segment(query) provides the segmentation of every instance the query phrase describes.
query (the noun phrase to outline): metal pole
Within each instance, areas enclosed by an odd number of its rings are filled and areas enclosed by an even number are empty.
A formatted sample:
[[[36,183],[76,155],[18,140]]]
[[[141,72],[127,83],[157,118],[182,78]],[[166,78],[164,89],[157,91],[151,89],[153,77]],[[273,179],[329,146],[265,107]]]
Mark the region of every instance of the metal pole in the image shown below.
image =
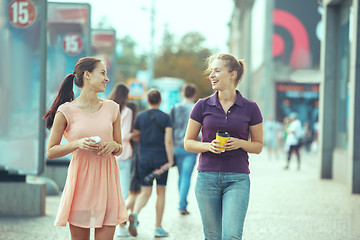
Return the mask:
[[[155,0],[152,0],[151,5],[151,13],[150,20],[151,26],[150,41],[150,45],[149,62],[148,67],[149,75],[149,79],[148,86],[151,87],[154,77],[154,45],[155,27]]]

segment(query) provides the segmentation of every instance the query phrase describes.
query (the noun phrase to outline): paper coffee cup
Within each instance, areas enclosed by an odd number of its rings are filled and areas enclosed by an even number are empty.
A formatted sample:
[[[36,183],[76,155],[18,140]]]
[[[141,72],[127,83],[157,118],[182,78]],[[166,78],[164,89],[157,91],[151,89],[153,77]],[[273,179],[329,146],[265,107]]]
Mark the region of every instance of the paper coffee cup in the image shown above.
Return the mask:
[[[216,140],[219,140],[220,142],[221,143],[217,143],[223,147],[219,148],[224,151],[225,151],[224,145],[229,138],[230,138],[230,134],[228,132],[219,130],[218,132],[217,130],[216,136]]]
[[[100,142],[101,140],[102,139],[98,136],[91,136],[90,139],[94,141],[96,143]]]
[[[99,143],[101,140],[102,139],[98,136],[92,136],[89,138],[95,142],[95,143]],[[96,156],[98,154],[100,150],[96,150],[92,152],[95,154]]]

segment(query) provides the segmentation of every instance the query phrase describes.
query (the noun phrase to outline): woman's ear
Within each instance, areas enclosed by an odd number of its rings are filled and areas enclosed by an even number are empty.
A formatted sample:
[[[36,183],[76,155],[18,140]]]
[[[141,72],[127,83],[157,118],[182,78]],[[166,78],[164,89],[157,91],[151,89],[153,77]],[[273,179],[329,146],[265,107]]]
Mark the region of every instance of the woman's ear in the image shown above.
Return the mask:
[[[231,76],[232,78],[236,78],[237,76],[237,70],[236,72],[235,70],[231,72]]]
[[[84,70],[84,75],[83,76],[86,80],[90,79],[90,72],[86,70],[85,72]]]

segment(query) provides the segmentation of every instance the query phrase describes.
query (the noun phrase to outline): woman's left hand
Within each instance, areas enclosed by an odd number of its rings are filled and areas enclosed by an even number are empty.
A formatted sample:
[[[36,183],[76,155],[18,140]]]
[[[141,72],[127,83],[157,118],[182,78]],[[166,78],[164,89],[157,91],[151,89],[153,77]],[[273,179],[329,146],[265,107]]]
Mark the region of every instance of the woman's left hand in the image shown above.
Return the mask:
[[[230,137],[224,145],[225,150],[228,151],[235,150],[241,148],[242,142],[243,140],[244,142],[244,140],[232,137]]]
[[[113,153],[115,151],[119,149],[119,144],[114,141],[110,141],[108,142],[100,142],[100,145],[98,155],[101,156],[106,156]]]

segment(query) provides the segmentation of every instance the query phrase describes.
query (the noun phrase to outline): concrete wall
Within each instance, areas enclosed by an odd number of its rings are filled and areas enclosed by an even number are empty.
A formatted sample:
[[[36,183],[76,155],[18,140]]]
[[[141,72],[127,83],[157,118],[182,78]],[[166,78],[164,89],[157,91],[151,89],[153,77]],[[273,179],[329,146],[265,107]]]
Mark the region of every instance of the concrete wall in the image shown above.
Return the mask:
[[[348,81],[349,89],[348,95],[349,99],[348,111],[349,115],[347,119],[348,124],[347,129],[347,149],[343,148],[336,148],[334,140],[340,135],[336,127],[337,115],[336,108],[340,90],[338,88],[338,70],[341,65],[338,54],[339,50],[339,26],[341,7],[350,2],[345,0],[325,0],[323,3],[324,13],[323,17],[324,27],[324,40],[322,45],[321,62],[321,69],[323,72],[323,79],[321,83],[320,106],[320,142],[321,178],[331,178],[346,185],[351,193],[360,193],[360,135],[359,137],[360,128],[359,124],[360,120],[360,50],[358,47],[360,39],[358,35],[359,31],[359,0],[353,0],[351,4],[353,16],[350,18],[351,24],[350,34],[352,31],[350,50],[350,56],[349,77]]]
[[[30,182],[0,182],[0,216],[41,216],[45,215],[45,206],[46,188],[44,183]]]
[[[340,182],[345,185],[350,186],[351,184],[350,175],[351,177],[351,168],[350,170],[351,162],[348,152],[346,150],[337,148],[339,149],[334,150],[333,155],[332,178],[336,181]]]
[[[360,193],[360,133],[360,75],[360,39],[359,35],[360,27],[360,17],[359,0],[353,0],[353,17],[352,32],[356,34],[354,34],[352,40],[350,54],[350,75],[349,79],[350,91],[350,99],[349,134],[349,150],[351,162],[350,170],[351,182],[352,183],[351,188],[351,193]]]
[[[46,166],[44,172],[39,176],[44,177],[46,177],[54,181],[57,185],[59,190],[62,191],[64,188],[66,180],[69,162],[68,160],[57,159],[55,160],[51,160],[46,162]]]

